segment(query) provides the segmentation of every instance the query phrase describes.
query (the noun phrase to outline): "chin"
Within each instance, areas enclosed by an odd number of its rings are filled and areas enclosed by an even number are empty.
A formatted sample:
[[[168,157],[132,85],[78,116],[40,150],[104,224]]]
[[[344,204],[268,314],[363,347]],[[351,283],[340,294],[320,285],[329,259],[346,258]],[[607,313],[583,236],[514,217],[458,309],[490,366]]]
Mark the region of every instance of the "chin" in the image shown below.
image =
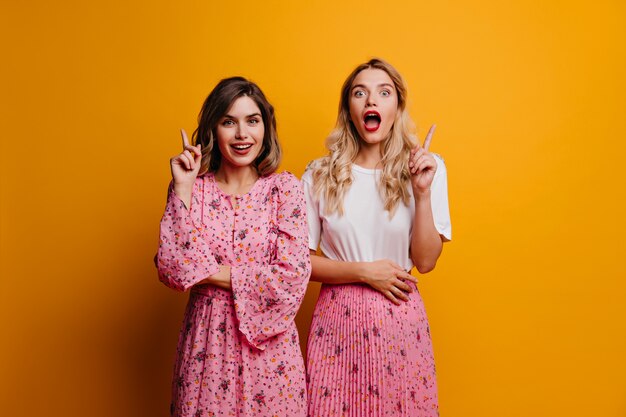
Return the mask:
[[[254,158],[247,159],[235,158],[223,158],[223,161],[232,167],[237,168],[243,168],[251,166],[253,166],[256,157]]]
[[[360,134],[360,139],[364,142],[371,145],[378,144],[384,142],[387,137],[388,137],[389,133],[388,131],[386,135],[381,134],[383,133],[381,132],[362,132],[364,133]]]

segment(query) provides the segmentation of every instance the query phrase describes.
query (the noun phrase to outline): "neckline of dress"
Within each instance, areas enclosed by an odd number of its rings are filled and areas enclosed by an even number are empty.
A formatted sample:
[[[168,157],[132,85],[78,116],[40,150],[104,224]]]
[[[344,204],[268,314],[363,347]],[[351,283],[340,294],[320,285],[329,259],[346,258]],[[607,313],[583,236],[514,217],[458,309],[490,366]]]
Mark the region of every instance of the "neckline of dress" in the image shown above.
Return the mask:
[[[213,172],[210,172],[206,177],[214,186],[221,195],[227,198],[234,198],[238,199],[250,196],[255,192],[257,187],[259,187],[262,182],[264,182],[267,176],[259,176],[255,182],[251,187],[248,192],[241,194],[229,194],[222,190],[216,180]]]

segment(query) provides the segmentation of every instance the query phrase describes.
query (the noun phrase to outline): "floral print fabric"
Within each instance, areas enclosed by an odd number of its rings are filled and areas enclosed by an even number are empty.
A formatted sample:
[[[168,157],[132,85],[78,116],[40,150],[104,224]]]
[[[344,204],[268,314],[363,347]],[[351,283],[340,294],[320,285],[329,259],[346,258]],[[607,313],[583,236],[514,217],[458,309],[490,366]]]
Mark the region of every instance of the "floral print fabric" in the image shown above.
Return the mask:
[[[369,286],[360,284],[323,285],[313,316],[307,348],[307,368],[309,404],[309,417],[394,417],[398,416],[415,417],[433,417],[438,415],[438,404],[435,366],[428,322],[421,297],[415,286],[407,301],[397,306]]]
[[[172,415],[179,417],[195,416],[306,416],[306,401],[304,369],[294,318],[305,293],[310,273],[310,265],[303,191],[300,182],[288,172],[259,178],[249,193],[241,196],[228,196],[219,189],[213,175],[209,173],[196,179],[189,211],[170,187],[166,209],[161,222],[159,248],[156,261],[160,279],[167,286],[179,291],[191,290],[178,344],[172,391]],[[219,265],[230,265],[232,292],[209,285],[195,285],[219,270]]]

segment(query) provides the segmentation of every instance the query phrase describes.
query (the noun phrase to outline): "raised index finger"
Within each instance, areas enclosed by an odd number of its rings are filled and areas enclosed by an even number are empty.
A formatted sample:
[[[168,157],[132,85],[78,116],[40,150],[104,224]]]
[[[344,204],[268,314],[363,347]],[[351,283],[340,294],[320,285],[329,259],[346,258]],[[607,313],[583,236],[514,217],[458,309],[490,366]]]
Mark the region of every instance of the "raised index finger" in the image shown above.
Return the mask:
[[[189,143],[189,141],[186,132],[184,129],[180,129],[183,145],[183,150],[185,150],[187,146],[191,145]]]
[[[436,128],[436,124],[433,124],[430,128],[428,133],[424,141],[423,147],[427,152],[429,149],[429,147],[432,140],[432,136]]]

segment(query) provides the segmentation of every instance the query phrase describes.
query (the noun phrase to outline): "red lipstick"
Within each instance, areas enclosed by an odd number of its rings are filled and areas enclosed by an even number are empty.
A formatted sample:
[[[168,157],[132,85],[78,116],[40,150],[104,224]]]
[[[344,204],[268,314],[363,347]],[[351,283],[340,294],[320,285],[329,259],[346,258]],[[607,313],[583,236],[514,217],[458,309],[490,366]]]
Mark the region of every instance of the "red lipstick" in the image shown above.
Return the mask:
[[[376,131],[380,127],[381,121],[381,116],[377,111],[373,110],[369,110],[365,112],[363,119],[364,121],[364,127],[368,132],[372,132]]]

